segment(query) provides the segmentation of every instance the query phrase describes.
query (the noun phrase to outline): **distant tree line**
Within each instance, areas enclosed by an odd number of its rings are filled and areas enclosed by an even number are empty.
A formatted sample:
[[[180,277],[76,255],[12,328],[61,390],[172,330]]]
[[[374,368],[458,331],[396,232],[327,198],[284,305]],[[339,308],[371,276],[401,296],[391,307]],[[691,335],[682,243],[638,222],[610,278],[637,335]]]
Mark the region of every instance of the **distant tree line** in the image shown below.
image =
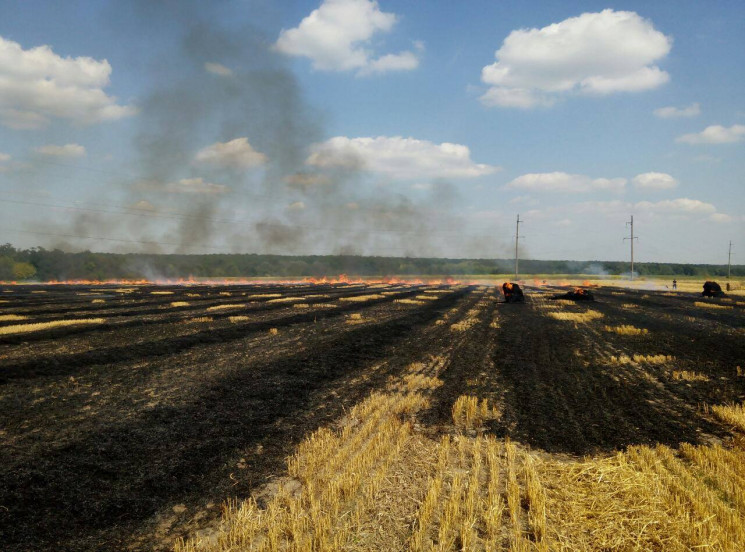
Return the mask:
[[[88,280],[181,278],[192,277],[252,277],[273,276],[277,277],[330,276],[345,274],[350,276],[421,275],[484,275],[513,272],[513,261],[508,259],[465,259],[374,257],[344,255],[300,256],[245,254],[182,255],[176,254],[124,254],[85,252],[70,253],[55,249],[34,248],[21,250],[7,244],[0,246],[0,281],[35,280],[42,281],[83,279]],[[601,261],[529,260],[521,260],[520,268],[521,274],[578,274],[619,275],[629,272],[628,262]],[[668,263],[635,263],[635,271],[642,276],[664,275],[683,276],[722,277],[727,275],[727,265],[717,265]],[[732,266],[732,276],[745,277],[745,265]]]

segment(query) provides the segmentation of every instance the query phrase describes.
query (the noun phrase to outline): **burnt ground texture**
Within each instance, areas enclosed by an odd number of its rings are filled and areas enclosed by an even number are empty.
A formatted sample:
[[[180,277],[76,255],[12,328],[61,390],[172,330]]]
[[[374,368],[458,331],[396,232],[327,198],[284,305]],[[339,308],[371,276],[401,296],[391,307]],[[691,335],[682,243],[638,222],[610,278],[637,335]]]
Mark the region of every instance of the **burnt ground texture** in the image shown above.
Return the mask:
[[[434,436],[451,430],[451,407],[459,395],[474,395],[497,404],[502,415],[491,422],[490,431],[548,453],[572,455],[607,454],[633,444],[707,443],[730,439],[728,428],[720,426],[700,405],[745,401],[745,300],[708,300],[705,307],[695,295],[600,288],[593,291],[598,301],[586,304],[556,303],[549,298],[564,289],[528,288],[525,304],[503,304],[493,287],[458,285],[341,284],[250,285],[191,286],[0,286],[0,541],[4,550],[170,550],[174,539],[213,526],[226,499],[249,497],[284,470],[286,458],[300,441],[316,428],[335,424],[349,408],[414,362],[440,355],[447,362],[429,408],[421,414],[416,427]],[[97,323],[61,326],[19,333],[6,326],[102,318]],[[583,314],[590,309],[603,316],[587,322],[556,319],[550,312]],[[605,328],[624,325],[647,330],[642,336],[618,334]],[[655,354],[672,357],[659,363],[645,361]],[[632,362],[616,361],[625,354]]]

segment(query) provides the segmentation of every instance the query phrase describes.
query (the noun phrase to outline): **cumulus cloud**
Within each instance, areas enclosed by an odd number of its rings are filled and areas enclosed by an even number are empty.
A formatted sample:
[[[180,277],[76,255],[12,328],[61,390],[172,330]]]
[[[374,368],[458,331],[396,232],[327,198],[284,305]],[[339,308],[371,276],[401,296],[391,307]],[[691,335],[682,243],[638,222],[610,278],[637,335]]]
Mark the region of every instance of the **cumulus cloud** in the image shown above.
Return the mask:
[[[628,181],[624,178],[597,178],[593,179],[588,176],[561,172],[553,172],[549,173],[530,173],[518,177],[507,184],[505,188],[512,189],[549,192],[580,193],[595,191],[611,191],[616,192],[623,191]]]
[[[66,119],[79,124],[89,124],[120,119],[135,114],[136,110],[133,106],[119,105],[115,97],[107,95],[103,89],[109,85],[112,68],[106,59],[99,61],[89,57],[64,58],[56,54],[46,45],[25,50],[16,42],[0,37],[0,124],[13,129],[35,129],[46,125],[51,118]]]
[[[694,103],[689,106],[682,108],[678,108],[671,106],[659,108],[653,111],[654,115],[660,118],[680,118],[693,117],[699,115],[701,112],[699,103]]]
[[[229,77],[233,75],[233,71],[229,68],[221,64],[212,62],[206,62],[204,65],[206,71],[212,74],[219,76],[225,77]]]
[[[469,148],[464,145],[449,143],[436,144],[428,141],[401,137],[371,137],[351,138],[339,136],[313,146],[306,162],[310,165],[323,168],[341,168],[366,170],[401,179],[438,178],[473,178],[493,173],[501,169],[499,167],[475,163],[471,160]]]
[[[655,190],[673,189],[678,186],[678,181],[669,174],[656,172],[650,172],[636,175],[632,180],[633,185],[638,189]]]
[[[199,177],[195,178],[182,179],[176,182],[166,184],[165,191],[171,193],[204,194],[208,195],[221,194],[227,192],[228,188],[224,185],[205,182],[203,178]]]
[[[289,187],[302,190],[307,192],[313,189],[330,185],[333,181],[327,176],[322,174],[308,173],[301,173],[303,172],[290,175],[284,178],[284,181]]]
[[[718,223],[729,223],[734,221],[734,217],[723,213],[714,213],[709,217],[711,221]]]
[[[198,152],[194,158],[195,162],[220,167],[239,169],[246,169],[256,167],[262,165],[268,160],[265,154],[258,152],[251,146],[246,137],[241,137],[224,143],[219,142],[204,148]]]
[[[656,202],[642,201],[635,204],[634,207],[639,210],[644,210],[657,213],[678,214],[711,214],[716,213],[717,209],[713,204],[687,198],[679,198],[677,199],[660,201]]]
[[[654,64],[666,56],[671,48],[672,40],[654,28],[651,22],[632,12],[607,10],[597,13],[585,13],[539,29],[523,29],[512,31],[495,54],[497,62],[482,68],[482,81],[491,87],[480,99],[487,106],[527,108],[550,105],[563,95],[577,93],[604,95],[617,92],[637,92],[655,88],[669,81],[669,75]]]
[[[298,27],[282,30],[274,48],[287,55],[311,58],[314,69],[326,71],[356,71],[361,75],[409,70],[416,68],[419,62],[417,55],[411,51],[404,51],[397,54],[389,54],[377,57],[371,48],[371,40],[376,34],[390,32],[397,20],[397,16],[393,13],[382,12],[375,0],[324,0],[321,5],[301,21]],[[419,50],[423,47],[421,42],[416,42],[415,49]]]
[[[607,201],[588,201],[569,204],[552,206],[536,212],[536,216],[559,219],[567,217],[567,215],[587,217],[598,216],[606,219],[611,218],[622,220],[630,214],[637,214],[647,220],[654,217],[679,219],[708,220],[722,223],[734,220],[732,216],[719,212],[715,205],[704,201],[688,198],[678,198],[670,200],[629,202],[617,200]]]
[[[142,191],[178,194],[218,195],[226,193],[229,189],[227,186],[204,181],[202,177],[186,178],[173,182],[165,183],[153,180],[143,180],[136,182],[133,186],[135,190]]]
[[[736,124],[728,128],[720,125],[713,125],[709,126],[699,133],[695,133],[685,134],[677,138],[676,142],[692,144],[719,144],[739,142],[745,137],[745,125]]]
[[[86,155],[86,151],[84,146],[77,144],[68,144],[64,145],[46,145],[35,148],[35,152],[42,155],[65,158],[69,158],[82,157]]]

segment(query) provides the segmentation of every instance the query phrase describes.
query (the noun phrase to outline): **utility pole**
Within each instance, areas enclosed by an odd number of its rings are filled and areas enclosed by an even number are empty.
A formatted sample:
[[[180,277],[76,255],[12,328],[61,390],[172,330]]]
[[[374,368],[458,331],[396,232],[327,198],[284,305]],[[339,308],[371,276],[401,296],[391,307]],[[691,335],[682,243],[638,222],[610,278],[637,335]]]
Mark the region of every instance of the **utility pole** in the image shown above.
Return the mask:
[[[519,231],[519,224],[525,221],[521,221],[518,213],[517,218],[516,226],[515,245],[515,281],[519,280],[518,279],[518,258],[519,260],[518,253]]]
[[[731,272],[731,261],[732,243],[730,239],[729,243],[728,262],[728,270],[727,279],[730,280]]]
[[[634,278],[634,240],[639,238],[634,236],[634,226],[633,215],[631,215],[630,221],[625,224],[630,227],[630,237],[623,239],[625,240],[630,240],[631,250],[631,267],[630,278],[632,282]]]

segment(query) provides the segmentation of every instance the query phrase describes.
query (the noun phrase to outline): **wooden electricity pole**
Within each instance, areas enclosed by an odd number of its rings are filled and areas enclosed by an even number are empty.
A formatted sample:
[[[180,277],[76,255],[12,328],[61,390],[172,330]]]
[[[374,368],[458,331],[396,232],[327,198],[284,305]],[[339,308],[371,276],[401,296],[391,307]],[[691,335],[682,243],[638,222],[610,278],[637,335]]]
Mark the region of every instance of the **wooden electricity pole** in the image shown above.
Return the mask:
[[[729,243],[728,260],[728,270],[727,279],[730,280],[731,272],[731,261],[732,243],[730,239]]]
[[[631,252],[631,265],[630,278],[632,282],[634,278],[634,240],[639,238],[634,236],[634,226],[633,215],[631,215],[630,221],[625,224],[630,227],[630,237],[624,238],[624,240],[630,240]]]
[[[519,259],[518,253],[519,231],[519,224],[525,221],[521,221],[518,213],[517,218],[516,226],[515,245],[515,281],[519,280],[518,279],[518,271],[519,273],[518,267]]]

